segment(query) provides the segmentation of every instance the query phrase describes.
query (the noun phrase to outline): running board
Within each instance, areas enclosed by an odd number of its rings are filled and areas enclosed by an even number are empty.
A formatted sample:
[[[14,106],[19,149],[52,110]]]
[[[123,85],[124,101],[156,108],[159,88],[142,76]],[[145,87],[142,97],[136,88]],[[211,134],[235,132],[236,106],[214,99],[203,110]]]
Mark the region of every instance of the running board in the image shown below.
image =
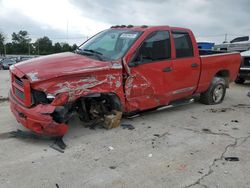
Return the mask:
[[[181,106],[193,103],[195,101],[192,97],[191,99],[180,100],[173,102],[166,106],[160,107],[156,109],[158,111],[170,108]]]
[[[190,98],[192,99],[185,99],[172,102],[168,105],[167,106],[163,106],[153,110],[152,109],[150,110],[146,110],[149,111],[159,111],[170,108],[181,106],[193,103],[195,101],[194,98]],[[127,117],[128,119],[132,119],[140,116],[140,112],[136,113],[132,114],[134,115],[128,116]],[[141,111],[141,113],[145,112],[147,111]]]

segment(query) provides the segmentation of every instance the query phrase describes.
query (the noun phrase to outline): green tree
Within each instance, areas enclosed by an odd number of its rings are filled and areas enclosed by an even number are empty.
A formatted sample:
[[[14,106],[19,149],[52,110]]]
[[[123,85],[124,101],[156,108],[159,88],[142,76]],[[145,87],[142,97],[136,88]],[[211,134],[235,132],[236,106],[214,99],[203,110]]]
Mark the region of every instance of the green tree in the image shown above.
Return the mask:
[[[55,43],[53,47],[53,51],[54,53],[58,53],[62,52],[62,47],[58,41],[57,43]]]
[[[52,54],[53,52],[53,50],[52,41],[46,36],[43,37],[36,40],[35,45],[37,49],[37,52],[39,49],[39,55],[43,55]]]
[[[72,51],[74,51],[79,47],[75,44],[73,44],[73,46],[71,48]]]
[[[71,46],[67,43],[61,43],[62,48],[62,52],[72,51],[71,50]]]
[[[27,31],[22,31],[22,30],[17,33],[14,32],[12,35],[12,39],[13,49],[12,48],[13,53],[20,54],[28,54],[29,52],[29,43],[31,42],[31,38],[29,38],[28,33]]]

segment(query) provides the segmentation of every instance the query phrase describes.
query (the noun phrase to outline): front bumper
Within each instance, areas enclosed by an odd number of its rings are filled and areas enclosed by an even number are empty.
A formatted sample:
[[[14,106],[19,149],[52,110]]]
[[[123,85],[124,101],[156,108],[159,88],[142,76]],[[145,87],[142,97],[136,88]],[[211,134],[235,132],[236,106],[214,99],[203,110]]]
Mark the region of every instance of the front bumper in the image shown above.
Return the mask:
[[[241,67],[239,73],[238,77],[243,78],[247,80],[250,80],[250,67],[245,68],[247,67]]]
[[[56,107],[48,104],[49,105],[44,105],[40,104],[34,107],[28,108],[25,107],[18,102],[17,101],[13,96],[12,91],[10,91],[9,95],[10,107],[12,112],[16,118],[16,120],[20,123],[25,127],[35,133],[39,135],[48,136],[64,136],[68,129],[68,125],[67,125],[63,123],[59,123],[55,122],[50,114],[53,113]]]

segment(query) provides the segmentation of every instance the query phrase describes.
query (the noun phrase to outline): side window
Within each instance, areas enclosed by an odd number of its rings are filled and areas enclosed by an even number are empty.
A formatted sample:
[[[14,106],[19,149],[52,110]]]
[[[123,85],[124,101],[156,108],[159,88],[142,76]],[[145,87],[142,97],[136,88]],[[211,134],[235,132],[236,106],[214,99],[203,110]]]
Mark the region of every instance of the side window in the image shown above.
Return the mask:
[[[172,31],[172,33],[174,40],[176,51],[176,58],[191,57],[193,56],[193,48],[191,39],[188,33],[187,32],[177,31]]]
[[[153,33],[152,33],[142,44],[139,50],[139,55],[136,59],[136,61],[149,62],[157,61],[171,58],[171,49],[169,33],[168,31],[158,31]]]

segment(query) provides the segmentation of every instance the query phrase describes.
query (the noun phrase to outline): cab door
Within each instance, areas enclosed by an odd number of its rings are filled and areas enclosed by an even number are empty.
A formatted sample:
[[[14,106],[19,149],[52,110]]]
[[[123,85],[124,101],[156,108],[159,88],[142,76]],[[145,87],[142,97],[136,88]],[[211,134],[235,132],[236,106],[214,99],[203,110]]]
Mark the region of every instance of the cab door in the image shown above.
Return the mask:
[[[129,64],[131,72],[131,76],[126,80],[125,87],[125,92],[127,103],[129,107],[129,111],[140,110],[148,109],[167,104],[171,93],[173,68],[171,57],[171,52],[170,35],[168,30],[162,30],[153,32],[143,41],[139,48],[135,57]]]
[[[191,96],[196,89],[197,87],[200,75],[201,67],[200,62],[200,58],[198,52],[192,45],[196,43],[194,37],[190,37],[192,34],[187,31],[178,31],[176,30],[171,32],[174,42],[175,56],[172,62],[173,70],[173,75],[172,80],[174,84],[173,83],[173,88],[171,100],[174,100],[183,98]]]

